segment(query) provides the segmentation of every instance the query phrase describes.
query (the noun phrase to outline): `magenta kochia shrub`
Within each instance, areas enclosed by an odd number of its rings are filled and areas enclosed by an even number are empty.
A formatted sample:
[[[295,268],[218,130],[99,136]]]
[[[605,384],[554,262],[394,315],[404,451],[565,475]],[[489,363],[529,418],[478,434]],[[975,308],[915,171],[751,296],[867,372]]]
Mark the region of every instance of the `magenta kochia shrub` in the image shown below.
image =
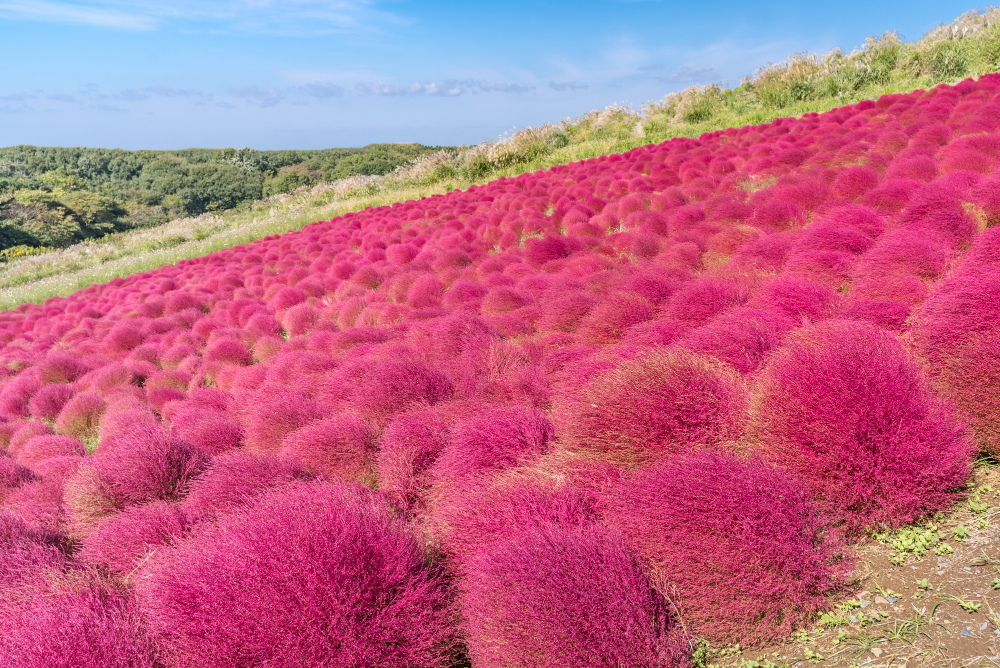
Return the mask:
[[[450,494],[463,484],[463,480],[471,476],[499,471],[531,462],[549,451],[554,435],[554,427],[546,415],[538,410],[513,405],[493,408],[480,409],[454,427],[449,442],[428,473],[432,478],[436,494]]]
[[[182,535],[186,527],[186,517],[179,505],[163,501],[155,501],[144,505],[132,507],[101,520],[92,532],[83,539],[81,548],[77,554],[78,560],[127,576],[155,551]]]
[[[416,513],[423,508],[427,488],[431,481],[428,470],[449,442],[451,427],[440,411],[434,408],[419,408],[397,415],[383,432],[377,456],[377,471],[379,488],[403,510]]]
[[[102,517],[131,506],[157,500],[168,501],[180,498],[186,493],[191,480],[208,462],[200,451],[174,437],[162,427],[151,428],[138,428],[130,432],[117,447],[99,451],[66,482],[65,501],[74,530],[78,533],[87,533]]]
[[[434,520],[436,538],[453,568],[462,573],[474,556],[492,543],[510,540],[516,536],[550,524],[557,524],[569,530],[577,529],[595,521],[597,516],[592,499],[587,493],[568,484],[561,484],[546,477],[518,471],[495,479],[482,476],[465,481],[435,513]]]
[[[921,369],[892,334],[870,324],[853,321],[828,321],[803,330],[768,362],[752,395],[751,438],[755,451],[806,482],[821,504],[853,533],[890,526],[897,527],[948,507],[961,495],[970,469],[974,446],[950,405],[932,393]]]
[[[215,456],[201,472],[191,481],[188,494],[182,502],[188,517],[195,520],[213,517],[248,504],[261,494],[288,483],[299,480],[305,480],[311,477],[297,462],[287,460],[272,454],[236,450]]]
[[[349,482],[371,481],[373,474],[373,467],[375,456],[375,431],[367,424],[353,414],[343,414],[313,422],[287,435],[281,442],[280,455],[297,461],[309,471],[328,479]]]
[[[29,590],[0,603],[0,668],[153,668],[157,666],[156,653],[132,593],[111,583],[79,572],[64,582],[57,582],[45,591]]]
[[[1000,267],[995,263],[975,263],[967,266],[953,276],[942,281],[915,316],[914,341],[919,354],[926,360],[931,377],[944,394],[955,401],[974,429],[979,447],[993,456],[1000,456],[1000,352]],[[987,242],[991,239],[985,233],[969,251],[970,259],[975,260],[981,241]],[[992,237],[997,237],[995,229],[987,233]]]
[[[219,518],[216,524],[160,553],[138,586],[145,610],[172,665],[229,666],[243,665],[296,666],[448,667],[456,636],[443,582],[425,564],[425,554],[407,526],[393,516],[379,499],[360,487],[316,482],[293,484],[267,494],[247,508]]]
[[[485,668],[526,668],[566,666],[661,668],[689,666],[688,645],[664,597],[655,590],[644,569],[612,531],[594,522],[572,527],[551,523],[531,528],[507,540],[489,544],[468,561],[467,573],[460,585],[460,607],[469,655],[474,666]]]
[[[640,465],[665,454],[685,451],[697,446],[722,444],[739,438],[745,421],[746,391],[742,380],[730,369],[707,358],[679,349],[655,349],[592,379],[577,397],[575,392],[565,395],[559,408],[560,419],[565,425],[566,446],[575,452],[629,466]]]
[[[244,421],[244,431],[245,443],[250,449],[267,452],[277,452],[284,437],[299,428],[322,417],[319,407],[313,399],[302,392],[291,389],[262,390],[246,410]]]
[[[808,488],[791,476],[753,457],[703,450],[664,458],[631,476],[603,499],[602,507],[608,522],[621,531],[627,544],[663,578],[665,590],[674,593],[690,633],[720,645],[737,642],[748,645],[772,642],[809,623],[818,612],[829,606],[828,595],[838,590],[843,572],[843,545],[826,535],[824,523],[811,502]]]

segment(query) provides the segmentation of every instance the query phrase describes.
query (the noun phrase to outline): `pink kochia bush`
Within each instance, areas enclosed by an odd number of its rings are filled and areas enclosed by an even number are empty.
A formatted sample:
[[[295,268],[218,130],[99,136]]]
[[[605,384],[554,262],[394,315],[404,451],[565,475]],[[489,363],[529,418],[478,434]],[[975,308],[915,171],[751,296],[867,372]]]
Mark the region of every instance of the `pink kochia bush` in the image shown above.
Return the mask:
[[[123,591],[111,583],[77,574],[75,578],[56,585],[44,593],[32,592],[15,603],[9,602],[0,603],[0,668],[155,668],[155,650],[143,622],[141,613],[131,593]]]
[[[138,428],[128,433],[116,447],[98,453],[78,470],[66,484],[65,499],[74,529],[77,533],[87,533],[102,517],[131,506],[157,500],[167,501],[178,499],[186,493],[189,482],[206,464],[206,459],[199,451],[174,437],[163,428]]]
[[[407,527],[389,513],[383,503],[362,488],[329,483],[296,483],[266,495],[248,508],[220,518],[214,525],[162,553],[140,585],[140,597],[171,661],[170,666],[205,666],[266,665],[275,667],[329,665],[334,666],[447,667],[455,641],[444,586],[425,565],[425,555]]]
[[[1000,124],[1000,73],[979,79],[634,149],[429,197],[361,211],[0,313],[0,502],[31,531],[71,547],[54,568],[78,583],[99,580],[125,591],[155,569],[160,593],[138,603],[146,619],[158,600],[157,662],[178,665],[441,665],[460,631],[456,597],[477,558],[483,570],[540,584],[521,621],[512,593],[530,590],[498,579],[496,619],[480,593],[473,654],[485,665],[672,665],[673,627],[628,622],[661,614],[627,561],[637,558],[660,594],[684,593],[694,631],[733,642],[776,640],[819,608],[827,590],[796,570],[827,548],[827,533],[854,538],[946,509],[964,489],[973,450],[1000,454],[1000,231]],[[703,485],[732,484],[761,528],[771,522],[796,559],[778,568],[760,531],[741,534],[725,502],[704,522],[764,551],[735,564],[716,537],[701,561],[682,557],[689,535],[677,528],[675,552],[641,542],[634,527],[667,532],[681,507],[650,502],[656,484],[690,500],[701,491],[673,459],[706,468]],[[322,579],[302,555],[342,523],[356,546],[323,563],[355,564],[376,553],[397,566],[371,570],[383,580],[367,580],[345,566],[342,590],[309,588]],[[330,502],[324,522],[282,521],[314,507],[280,505],[308,488]],[[101,620],[84,589],[61,589],[58,615]],[[812,553],[800,542],[787,508],[823,513]],[[562,561],[582,582],[606,557],[613,566],[590,594],[559,580]],[[190,619],[164,559],[205,607]],[[266,590],[276,605],[231,606],[227,595]],[[408,592],[410,584],[424,593],[385,614],[380,592]],[[761,481],[760,497],[785,489],[768,516],[742,479]],[[408,541],[425,542],[450,591],[427,569]],[[551,601],[556,609],[586,608],[579,625],[540,612]],[[713,626],[699,600],[729,611],[730,627]],[[81,651],[115,666],[108,654],[81,638]],[[376,635],[352,635],[351,625],[374,619]],[[290,601],[323,599],[303,607],[303,624]],[[597,654],[573,655],[566,637]],[[348,622],[319,623],[328,608]],[[760,625],[749,622],[751,600],[761,610]],[[720,459],[684,459],[708,448]],[[258,643],[241,655],[236,637]],[[40,569],[32,582],[47,582],[52,570]],[[264,503],[281,519],[268,524]]]
[[[727,368],[697,355],[679,349],[663,349],[649,352],[594,378],[584,389],[580,397],[568,396],[563,409],[569,448],[575,452],[629,466],[643,464],[663,454],[681,452],[696,446],[721,444],[739,438],[745,420],[746,391],[740,378]]]
[[[827,605],[827,595],[836,590],[842,571],[842,545],[826,537],[822,520],[810,501],[807,488],[795,479],[756,458],[703,450],[662,459],[635,474],[610,493],[601,505],[610,524],[620,530],[626,542],[662,576],[669,591],[675,592],[686,624],[694,635],[719,644],[738,642],[745,645],[776,641],[807,623]]]
[[[954,275],[944,280],[927,300],[916,316],[914,335],[917,350],[928,363],[930,375],[947,396],[954,400],[974,427],[979,447],[994,456],[1000,455],[1000,340],[1000,262],[977,262],[979,253],[992,241],[993,245],[1000,246],[998,227],[981,236],[969,251],[970,262]]]
[[[460,605],[470,658],[475,666],[485,668],[526,668],[570,666],[660,668],[687,667],[687,647],[665,599],[656,591],[642,567],[615,534],[598,523],[572,527],[542,523],[508,540],[491,543],[469,560],[466,577],[461,586]]]
[[[790,344],[775,355],[764,370],[752,399],[752,439],[759,454],[803,480],[820,500],[821,505],[837,516],[851,532],[905,524],[947,507],[959,497],[970,470],[973,445],[948,404],[932,393],[918,363],[911,359],[894,335],[869,324],[846,321],[831,321],[801,331]]]

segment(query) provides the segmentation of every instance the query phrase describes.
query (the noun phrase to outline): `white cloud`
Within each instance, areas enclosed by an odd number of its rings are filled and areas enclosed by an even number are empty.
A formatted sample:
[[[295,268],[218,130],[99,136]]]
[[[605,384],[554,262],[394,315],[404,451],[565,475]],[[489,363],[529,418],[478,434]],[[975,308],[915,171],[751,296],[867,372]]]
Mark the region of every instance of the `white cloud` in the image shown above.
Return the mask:
[[[573,91],[587,89],[589,86],[585,83],[577,81],[567,81],[557,82],[553,81],[549,83],[549,87],[553,90],[558,92]]]
[[[356,89],[360,94],[390,96],[415,95],[453,97],[469,93],[473,94],[497,92],[508,93],[526,93],[535,89],[535,85],[510,83],[490,83],[482,80],[470,79],[462,80],[447,80],[439,82],[415,82],[406,86],[381,82],[356,84]]]
[[[272,107],[286,99],[286,94],[278,89],[272,88],[262,88],[254,86],[229,89],[230,94],[238,98],[242,98],[252,105],[260,107]]]
[[[719,75],[711,68],[685,66],[678,69],[674,72],[668,75],[657,77],[657,80],[666,83],[693,83],[702,82],[719,78]]]
[[[173,23],[189,31],[199,29],[287,34],[318,34],[363,28],[377,24],[405,22],[402,18],[377,8],[374,0],[227,0],[192,2],[178,2],[167,0],[0,0],[0,18],[79,24],[120,30],[147,31]]]
[[[65,2],[52,2],[44,0],[27,0],[5,1],[0,0],[0,17],[33,20],[55,23],[68,23],[135,31],[150,30],[156,25],[156,19],[141,12],[119,10],[106,6],[110,3],[73,4]]]

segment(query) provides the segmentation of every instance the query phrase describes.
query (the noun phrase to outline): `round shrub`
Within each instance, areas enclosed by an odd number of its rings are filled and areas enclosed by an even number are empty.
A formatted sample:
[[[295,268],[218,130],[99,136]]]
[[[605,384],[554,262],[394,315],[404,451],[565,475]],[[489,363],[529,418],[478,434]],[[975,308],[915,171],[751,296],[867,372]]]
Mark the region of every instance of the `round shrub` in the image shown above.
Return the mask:
[[[946,508],[959,497],[969,473],[973,446],[948,406],[932,394],[919,366],[909,357],[895,336],[873,325],[856,321],[829,321],[799,331],[788,345],[776,353],[765,367],[753,394],[751,409],[752,440],[762,456],[802,479],[817,497],[821,505],[841,519],[850,533],[889,526],[896,527]]]
[[[594,377],[577,396],[573,391],[560,408],[561,421],[566,425],[566,442],[569,449],[575,452],[629,466],[640,465],[663,454],[683,451],[694,446],[719,444],[739,438],[745,419],[746,393],[741,381],[735,373],[694,353],[680,349],[666,348],[653,350],[637,358],[625,361],[609,371]]]
[[[978,446],[993,456],[1000,456],[1000,360],[1000,275],[1000,271],[989,264],[969,267],[940,282],[914,316],[913,338],[916,350],[926,362],[930,376],[943,393],[955,402],[974,429]],[[979,252],[981,237],[968,253]]]
[[[62,409],[76,392],[70,385],[57,383],[44,386],[33,395],[29,401],[30,414],[37,419],[55,420]]]
[[[448,667],[454,639],[444,587],[425,565],[425,556],[412,534],[374,497],[358,487],[320,483],[294,483],[263,497],[244,510],[219,518],[218,522],[160,554],[139,587],[145,610],[176,664],[204,666],[265,665],[276,668],[327,665],[356,665],[415,668]]]
[[[355,406],[360,415],[378,422],[383,422],[391,416],[416,404],[432,405],[451,397],[454,391],[451,381],[440,371],[419,360],[413,359],[386,359],[374,364],[365,375],[359,386]]]
[[[206,458],[195,448],[171,436],[169,432],[161,428],[138,427],[123,437],[112,448],[100,450],[66,482],[65,502],[75,533],[85,534],[103,517],[128,507],[156,500],[174,500],[186,495],[188,483],[207,463]]]
[[[111,572],[128,575],[152,552],[170,543],[185,531],[186,521],[184,514],[178,505],[161,501],[156,501],[144,505],[133,507],[101,520],[94,530],[82,540],[82,545],[76,556],[83,562],[106,569]]]
[[[321,418],[319,407],[312,398],[300,391],[289,389],[281,389],[265,392],[259,397],[252,400],[246,410],[244,436],[245,443],[248,448],[261,451],[277,451],[280,447],[282,439],[291,432],[313,421]]]
[[[754,370],[761,364],[768,353],[779,345],[785,334],[795,328],[796,322],[777,309],[763,309],[747,307],[735,307],[724,312],[700,327],[688,333],[678,341],[678,345],[715,358],[727,363],[742,373],[748,373]]]
[[[496,478],[476,477],[465,481],[434,514],[436,535],[451,564],[462,573],[472,558],[487,546],[554,523],[569,530],[580,529],[586,524],[596,520],[596,513],[589,497],[574,487],[522,472],[516,471]]]
[[[20,596],[18,602],[4,602],[0,607],[0,668],[155,668],[155,651],[143,625],[141,614],[132,596],[108,583],[98,581],[62,584],[44,595]]]
[[[67,559],[57,544],[56,536],[30,527],[25,521],[12,512],[0,512],[0,599],[6,602],[11,592],[22,587],[28,587],[34,589],[44,586],[47,574],[51,574],[65,567]]]
[[[450,441],[432,468],[431,474],[437,486],[447,493],[454,490],[447,490],[460,480],[469,476],[512,467],[525,463],[547,452],[554,437],[554,428],[549,419],[540,411],[520,406],[502,406],[479,410],[456,425],[452,432]]]
[[[655,314],[655,308],[648,300],[636,293],[623,291],[611,294],[597,303],[580,319],[577,331],[586,341],[594,343],[610,343],[619,340],[626,330],[633,325],[652,319]]]
[[[106,407],[105,401],[98,394],[90,392],[78,393],[68,401],[59,413],[55,422],[55,428],[57,433],[71,436],[85,443],[96,439],[99,420]]]
[[[397,505],[405,511],[416,512],[422,509],[424,492],[430,481],[427,471],[446,446],[450,438],[450,427],[439,411],[433,408],[420,408],[405,412],[395,417],[382,434],[381,447],[377,455],[377,471],[380,489]]]
[[[282,442],[279,455],[297,460],[309,471],[329,479],[351,482],[363,482],[372,479],[375,451],[375,434],[371,427],[354,415],[346,413],[310,423],[287,435]]]
[[[188,516],[194,519],[208,518],[238,508],[251,502],[255,497],[272,489],[293,481],[306,479],[310,477],[299,465],[271,454],[261,454],[238,450],[221,454],[213,458],[203,471],[191,481],[189,492],[183,502]]]
[[[834,540],[826,540],[823,524],[811,503],[807,488],[783,472],[755,459],[705,450],[662,459],[620,483],[602,502],[609,523],[620,530],[627,544],[659,573],[680,599],[677,603],[692,634],[718,644],[753,645],[782,640],[830,604],[826,597],[836,589],[843,570],[836,564],[843,547]]]
[[[17,462],[26,466],[35,466],[40,462],[51,457],[70,456],[83,456],[85,452],[83,444],[70,436],[50,435],[38,435],[27,440],[17,451],[15,458]]]
[[[688,665],[686,644],[674,626],[664,598],[654,590],[649,579],[618,538],[601,525],[589,524],[574,529],[547,523],[508,540],[490,544],[470,560],[467,575],[461,586],[460,605],[471,663],[481,668],[532,668],[565,666],[663,668]]]

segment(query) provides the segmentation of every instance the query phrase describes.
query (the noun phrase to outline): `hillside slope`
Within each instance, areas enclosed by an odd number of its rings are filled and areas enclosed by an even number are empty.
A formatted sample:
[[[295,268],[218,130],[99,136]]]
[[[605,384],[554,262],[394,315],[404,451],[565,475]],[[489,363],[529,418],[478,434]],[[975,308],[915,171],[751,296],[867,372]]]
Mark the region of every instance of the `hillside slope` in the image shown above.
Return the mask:
[[[726,89],[719,85],[692,87],[636,110],[614,106],[555,124],[525,130],[463,150],[432,153],[384,177],[357,176],[298,190],[294,193],[256,203],[248,210],[216,213],[178,220],[157,229],[118,234],[35,257],[14,257],[0,265],[0,306],[9,307],[68,293],[83,287],[277,233],[295,229],[319,218],[444,192],[572,161],[623,151],[674,137],[695,137],[703,133],[824,110],[890,93],[905,92],[995,71],[1000,67],[1000,9],[968,13],[912,42],[903,42],[892,32],[870,40],[860,49],[847,53],[836,50],[823,56],[796,54],[784,62],[761,68],[738,86]]]

